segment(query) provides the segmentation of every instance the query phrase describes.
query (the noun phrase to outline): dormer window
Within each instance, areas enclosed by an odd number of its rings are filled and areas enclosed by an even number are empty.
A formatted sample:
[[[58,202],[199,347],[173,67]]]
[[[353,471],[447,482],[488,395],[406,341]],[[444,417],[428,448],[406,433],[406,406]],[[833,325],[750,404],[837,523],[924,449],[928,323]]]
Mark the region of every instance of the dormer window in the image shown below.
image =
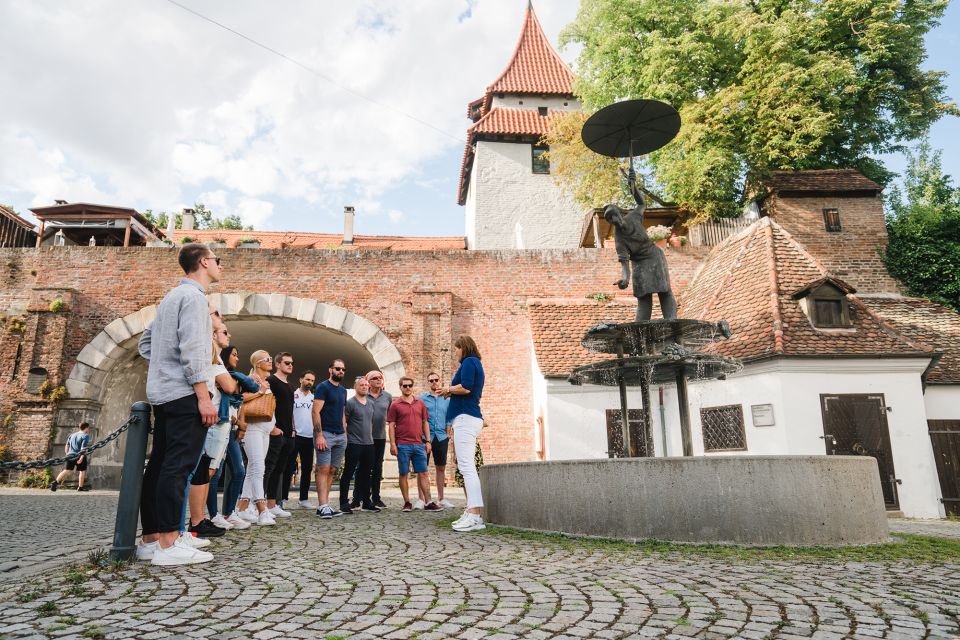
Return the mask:
[[[839,208],[825,208],[822,210],[826,232],[841,232],[842,228],[840,220]]]
[[[819,329],[845,329],[853,326],[849,302],[846,295],[854,291],[841,282],[835,282],[830,279],[825,279],[813,284],[796,293],[793,297],[799,300],[801,307],[813,326]]]
[[[539,108],[538,106],[538,112],[541,117],[546,117],[548,114],[548,107],[544,106],[540,106]]]
[[[549,148],[547,145],[532,145],[532,173],[537,174],[550,174],[550,164],[547,155]]]

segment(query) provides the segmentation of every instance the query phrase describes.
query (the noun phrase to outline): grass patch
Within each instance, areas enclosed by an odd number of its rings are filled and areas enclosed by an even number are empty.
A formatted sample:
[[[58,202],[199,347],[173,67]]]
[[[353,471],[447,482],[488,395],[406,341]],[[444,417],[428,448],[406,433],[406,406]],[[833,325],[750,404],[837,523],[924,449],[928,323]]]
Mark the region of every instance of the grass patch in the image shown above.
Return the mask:
[[[53,616],[59,614],[59,610],[57,606],[54,602],[46,602],[37,607],[36,611],[40,614],[45,617]]]
[[[889,562],[904,561],[937,564],[960,563],[960,541],[943,538],[906,534],[896,534],[902,542],[841,547],[802,547],[788,546],[758,547],[712,544],[683,544],[651,539],[634,542],[612,539],[589,538],[522,530],[508,527],[489,526],[475,534],[498,537],[506,537],[518,540],[551,545],[578,551],[619,552],[627,554],[641,553],[646,555],[663,556],[675,555],[741,562],[780,561],[786,560],[807,561],[830,560],[841,562]],[[437,526],[448,527],[456,518],[444,518],[436,522]]]

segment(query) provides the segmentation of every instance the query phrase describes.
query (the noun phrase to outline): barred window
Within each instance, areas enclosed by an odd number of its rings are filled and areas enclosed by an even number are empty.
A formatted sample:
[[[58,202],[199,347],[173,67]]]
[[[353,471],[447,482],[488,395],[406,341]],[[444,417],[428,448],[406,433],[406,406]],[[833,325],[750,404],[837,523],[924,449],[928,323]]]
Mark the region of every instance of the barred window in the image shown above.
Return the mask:
[[[631,448],[629,457],[653,457],[652,444],[644,432],[643,413],[641,409],[628,409],[628,424],[630,432]],[[618,409],[606,409],[607,438],[608,442],[608,453],[612,453],[614,457],[623,457],[624,452],[622,422],[622,411]]]
[[[700,412],[701,420],[701,426],[705,451],[734,451],[747,449],[742,406],[737,404],[714,407],[701,408]]]

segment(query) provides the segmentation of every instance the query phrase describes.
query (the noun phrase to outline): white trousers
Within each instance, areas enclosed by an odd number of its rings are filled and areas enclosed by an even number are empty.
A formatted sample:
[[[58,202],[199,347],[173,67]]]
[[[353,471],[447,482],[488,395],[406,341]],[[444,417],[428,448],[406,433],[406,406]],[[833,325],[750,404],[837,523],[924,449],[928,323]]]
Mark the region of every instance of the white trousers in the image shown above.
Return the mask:
[[[455,418],[452,424],[454,435],[453,437],[458,468],[464,480],[464,486],[467,502],[467,508],[482,508],[483,504],[481,486],[475,460],[477,441],[483,426],[483,419],[461,414]]]
[[[256,501],[265,500],[264,485],[265,459],[269,445],[270,434],[274,426],[270,421],[260,423],[249,423],[247,431],[244,438],[243,445],[248,460],[241,498]]]

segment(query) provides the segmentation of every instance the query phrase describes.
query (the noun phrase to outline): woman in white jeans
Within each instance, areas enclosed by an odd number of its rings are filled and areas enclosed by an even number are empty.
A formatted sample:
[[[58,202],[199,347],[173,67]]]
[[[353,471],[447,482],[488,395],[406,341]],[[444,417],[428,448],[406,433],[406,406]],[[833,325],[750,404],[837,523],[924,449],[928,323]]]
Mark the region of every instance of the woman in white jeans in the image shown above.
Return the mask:
[[[275,519],[267,509],[264,487],[265,459],[269,445],[270,434],[275,428],[274,416],[267,421],[249,422],[242,444],[248,460],[243,488],[236,509],[239,516],[249,522],[264,526],[275,525]],[[260,386],[260,393],[244,393],[245,402],[259,395],[272,393],[266,380],[273,368],[272,358],[267,351],[257,350],[249,357],[252,367],[250,375]],[[250,513],[247,509],[251,501],[255,504],[257,515]]]
[[[452,526],[455,531],[464,532],[484,529],[485,525],[480,514],[483,503],[481,487],[475,460],[477,442],[483,426],[483,419],[480,409],[480,403],[485,377],[480,353],[475,342],[470,336],[460,335],[454,343],[459,367],[449,386],[441,391],[444,396],[450,398],[446,419],[451,423],[458,468],[463,478],[467,504],[464,513]]]

